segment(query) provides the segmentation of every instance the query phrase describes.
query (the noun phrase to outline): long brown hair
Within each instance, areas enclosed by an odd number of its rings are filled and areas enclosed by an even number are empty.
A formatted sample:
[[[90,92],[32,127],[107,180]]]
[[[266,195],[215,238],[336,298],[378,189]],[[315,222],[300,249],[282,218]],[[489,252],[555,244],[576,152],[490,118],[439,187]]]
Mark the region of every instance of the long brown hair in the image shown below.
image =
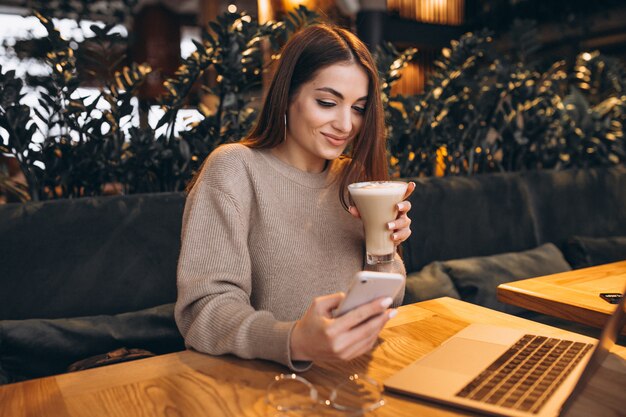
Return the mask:
[[[367,48],[360,39],[347,30],[328,24],[316,24],[305,28],[294,34],[282,49],[280,58],[261,111],[255,126],[241,143],[251,148],[272,148],[278,146],[284,138],[286,128],[284,119],[290,103],[302,85],[314,78],[320,70],[334,64],[355,63],[361,66],[369,77],[368,98],[363,116],[363,122],[359,132],[349,148],[350,163],[339,176],[339,197],[343,206],[347,209],[347,185],[353,182],[388,179],[388,168],[386,155],[384,117],[378,74],[373,58]]]

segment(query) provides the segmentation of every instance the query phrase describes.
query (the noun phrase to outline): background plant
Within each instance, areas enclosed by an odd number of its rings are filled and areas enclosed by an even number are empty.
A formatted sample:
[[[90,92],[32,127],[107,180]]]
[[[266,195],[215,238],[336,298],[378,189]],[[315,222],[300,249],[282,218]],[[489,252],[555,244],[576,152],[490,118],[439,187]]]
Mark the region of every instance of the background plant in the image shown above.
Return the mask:
[[[108,186],[115,192],[132,193],[182,190],[203,159],[219,144],[240,139],[249,129],[256,116],[255,101],[259,99],[261,75],[269,64],[262,60],[261,42],[266,41],[275,60],[278,47],[298,28],[316,20],[316,14],[302,7],[284,16],[285,20],[260,25],[244,13],[228,13],[210,24],[211,32],[205,31],[194,53],[183,61],[176,74],[165,82],[166,93],[158,100],[165,113],[155,127],[135,124],[137,90],[151,70],[147,65],[132,64],[116,70],[125,56],[109,63],[106,46],[125,41],[113,31],[113,25],[90,27],[95,35],[88,39],[91,50],[90,59],[105,65],[110,82],[99,85],[96,97],[81,97],[78,92],[80,74],[76,67],[75,51],[69,42],[61,38],[51,19],[41,14],[36,14],[48,32],[51,46],[46,58],[51,75],[34,79],[39,97],[39,106],[31,108],[21,103],[24,96],[24,82],[16,78],[14,71],[0,75],[0,96],[3,104],[0,110],[0,120],[4,141],[0,151],[16,158],[27,180],[31,200],[102,195]],[[216,81],[213,87],[201,87],[218,103],[215,109],[200,105],[203,116],[201,121],[187,126],[181,133],[175,130],[178,114],[210,68],[215,71]],[[36,141],[36,132],[44,139]]]
[[[40,167],[35,165],[36,157],[30,147],[36,127],[34,123],[30,118],[31,114],[29,107],[20,103],[24,96],[22,92],[23,86],[23,81],[15,76],[15,71],[4,72],[0,66],[0,127],[7,137],[7,144],[0,143],[0,152],[13,155],[21,166],[29,190],[32,190],[31,195],[34,199],[38,197],[38,180]],[[3,171],[2,189],[12,190],[17,186],[8,176],[8,172]]]
[[[438,165],[444,175],[469,175],[485,172],[577,168],[623,164],[626,159],[626,144],[623,134],[625,96],[624,91],[624,69],[619,62],[594,52],[580,54],[575,64],[558,61],[541,70],[532,53],[537,49],[533,23],[517,23],[517,49],[513,55],[502,54],[494,47],[491,33],[486,30],[465,35],[443,50],[440,58],[436,63],[437,69],[430,77],[424,93],[414,96],[397,96],[389,98],[388,119],[390,130],[390,149],[394,157],[394,174],[403,177],[433,175]]]
[[[11,71],[0,71],[0,151],[17,159],[25,178],[29,196],[32,200],[100,195],[108,192],[133,193],[182,190],[205,158],[218,145],[239,140],[249,131],[258,113],[261,77],[278,55],[279,47],[299,28],[317,20],[317,15],[301,7],[280,21],[260,25],[245,13],[224,14],[204,32],[194,51],[164,84],[165,92],[157,101],[164,114],[154,127],[140,122],[142,106],[138,99],[139,88],[152,69],[135,63],[124,66],[125,56],[109,53],[127,43],[110,24],[91,26],[94,35],[81,45],[80,58],[100,65],[97,73],[83,74],[90,66],[77,65],[76,45],[60,37],[49,17],[36,14],[48,32],[46,60],[49,76],[26,79],[38,96],[39,105],[32,108],[22,103],[28,86]],[[488,172],[587,167],[623,164],[626,158],[626,147],[623,132],[626,99],[624,69],[620,62],[595,52],[580,54],[575,62],[543,62],[537,57],[538,43],[536,26],[531,22],[517,22],[509,35],[516,47],[509,55],[501,52],[494,45],[492,33],[486,30],[469,33],[444,48],[423,94],[408,96],[391,95],[391,87],[417,52],[413,49],[398,51],[389,43],[376,52],[387,122],[390,165],[394,176],[465,175]],[[197,104],[201,120],[180,127],[180,111]],[[25,198],[25,189],[2,173],[0,188]],[[85,76],[98,81],[96,95],[82,96],[78,88]],[[206,82],[211,71],[215,81]]]
[[[165,82],[167,92],[160,100],[165,113],[156,128],[168,124],[168,140],[176,140],[173,125],[177,114],[184,105],[194,86],[211,67],[214,71],[217,80],[214,86],[201,85],[206,100],[215,104],[213,108],[201,104],[199,108],[203,116],[202,121],[193,124],[180,134],[181,143],[185,143],[191,156],[187,174],[196,171],[199,165],[212,150],[221,144],[240,140],[250,129],[256,118],[260,97],[262,76],[274,60],[278,58],[277,52],[282,44],[297,30],[316,21],[318,16],[303,6],[286,15],[283,21],[273,21],[260,25],[245,13],[236,14],[227,13],[219,17],[217,21],[208,23],[212,32],[204,31],[202,43],[196,43],[197,50],[184,61],[174,76]],[[263,43],[269,50],[270,62],[263,62]]]

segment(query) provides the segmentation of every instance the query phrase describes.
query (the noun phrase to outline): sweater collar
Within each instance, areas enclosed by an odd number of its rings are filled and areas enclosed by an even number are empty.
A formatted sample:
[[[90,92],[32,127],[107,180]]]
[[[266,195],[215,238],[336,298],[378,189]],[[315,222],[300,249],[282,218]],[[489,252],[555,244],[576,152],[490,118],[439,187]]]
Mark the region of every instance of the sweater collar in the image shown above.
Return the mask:
[[[260,149],[259,152],[272,168],[283,176],[292,181],[308,188],[326,188],[329,184],[327,180],[329,176],[328,174],[332,171],[332,166],[336,161],[330,161],[322,172],[318,173],[310,173],[299,169],[281,160],[272,153],[270,149]]]

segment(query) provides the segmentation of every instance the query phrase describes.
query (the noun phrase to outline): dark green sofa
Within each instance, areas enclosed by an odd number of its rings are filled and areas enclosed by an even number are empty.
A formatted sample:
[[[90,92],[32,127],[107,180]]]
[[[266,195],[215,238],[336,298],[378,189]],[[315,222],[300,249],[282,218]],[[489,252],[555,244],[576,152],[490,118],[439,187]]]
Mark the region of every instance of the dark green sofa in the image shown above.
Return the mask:
[[[139,195],[74,199],[0,206],[0,383],[4,383],[63,372],[75,361],[114,350],[121,347],[145,349],[156,354],[184,349],[184,344],[173,320],[173,304],[176,298],[176,272],[184,197],[183,192]]]
[[[184,193],[158,194],[92,198],[0,206],[0,383],[63,372],[75,361],[123,347],[146,349],[157,354],[183,349],[184,345],[173,320],[173,303],[176,298],[175,274],[180,242],[180,231],[184,199]],[[443,295],[456,296],[494,308],[506,309],[494,301],[495,285],[502,280],[528,278],[524,274],[544,274],[563,267],[563,248],[576,248],[571,242],[587,242],[587,247],[578,245],[578,266],[611,261],[626,254],[623,238],[626,234],[626,168],[597,169],[597,170],[480,175],[472,177],[417,179],[417,189],[411,197],[412,236],[405,244],[403,254],[409,275],[406,303]],[[546,250],[539,245],[547,242],[556,244]],[[596,248],[591,260],[588,247]]]

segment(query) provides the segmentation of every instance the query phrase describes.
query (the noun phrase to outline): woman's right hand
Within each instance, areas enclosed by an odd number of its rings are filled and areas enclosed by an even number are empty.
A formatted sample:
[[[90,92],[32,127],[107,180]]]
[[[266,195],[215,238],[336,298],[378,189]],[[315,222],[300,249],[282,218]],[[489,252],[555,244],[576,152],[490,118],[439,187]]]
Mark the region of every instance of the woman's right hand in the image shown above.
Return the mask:
[[[337,318],[332,318],[332,311],[337,308],[345,296],[343,292],[315,298],[303,317],[297,322],[292,332],[290,342],[292,361],[305,361],[350,360],[370,351],[376,342],[379,333],[390,318],[396,315],[396,310],[387,310],[392,302],[392,298],[379,298],[367,304],[360,306]]]

